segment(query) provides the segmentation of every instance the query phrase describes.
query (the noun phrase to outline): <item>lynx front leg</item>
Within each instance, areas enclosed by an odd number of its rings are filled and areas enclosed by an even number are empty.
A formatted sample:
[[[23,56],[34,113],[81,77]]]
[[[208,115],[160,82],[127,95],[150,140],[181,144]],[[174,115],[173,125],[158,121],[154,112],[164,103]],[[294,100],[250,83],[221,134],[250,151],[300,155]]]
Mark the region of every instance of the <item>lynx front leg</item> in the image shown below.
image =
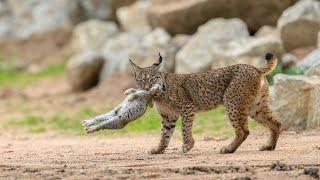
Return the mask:
[[[182,131],[183,141],[182,152],[185,153],[189,152],[193,147],[194,145],[194,140],[192,136],[192,128],[194,116],[193,107],[194,106],[190,104],[185,107],[182,112]]]
[[[163,154],[169,143],[171,137],[174,131],[176,125],[177,117],[169,116],[161,113],[162,121],[161,138],[159,143],[157,147],[153,148],[148,152],[151,154]]]

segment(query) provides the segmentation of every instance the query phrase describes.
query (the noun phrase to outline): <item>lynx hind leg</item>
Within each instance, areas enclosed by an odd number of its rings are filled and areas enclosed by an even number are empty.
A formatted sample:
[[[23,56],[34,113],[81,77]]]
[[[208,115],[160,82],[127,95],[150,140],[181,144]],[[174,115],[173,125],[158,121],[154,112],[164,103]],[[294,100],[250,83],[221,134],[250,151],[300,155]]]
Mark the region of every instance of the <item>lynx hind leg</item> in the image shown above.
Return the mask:
[[[229,117],[230,122],[233,127],[235,131],[235,137],[232,142],[228,145],[222,148],[221,148],[220,152],[221,154],[232,153],[237,150],[237,149],[247,137],[249,135],[248,124],[248,115],[247,110],[244,109],[239,105],[235,103],[225,103],[228,119]]]
[[[267,83],[265,86],[263,86],[261,90],[259,95],[253,104],[250,114],[250,117],[270,130],[270,136],[268,142],[259,149],[262,151],[269,150],[274,150],[276,146],[279,135],[281,131],[281,124],[282,123],[278,122],[277,118],[270,107],[269,102],[268,87]]]
[[[240,79],[238,78],[231,82],[229,86],[226,90],[223,98],[225,109],[226,107],[226,113],[235,131],[236,136],[233,140],[228,146],[224,147],[220,150],[220,153],[233,153],[242,143],[246,139],[249,134],[248,125],[248,118],[249,114],[250,106],[254,101],[256,95],[258,91],[256,86],[260,85],[251,83],[251,79]],[[249,86],[238,84],[240,80],[243,83],[247,83]]]

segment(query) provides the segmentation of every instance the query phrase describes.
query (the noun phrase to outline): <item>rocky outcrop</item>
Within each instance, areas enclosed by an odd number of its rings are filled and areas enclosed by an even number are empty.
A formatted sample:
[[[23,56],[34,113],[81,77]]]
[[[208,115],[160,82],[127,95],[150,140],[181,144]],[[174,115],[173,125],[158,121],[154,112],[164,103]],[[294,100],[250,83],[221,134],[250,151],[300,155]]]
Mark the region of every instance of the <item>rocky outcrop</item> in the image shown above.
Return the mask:
[[[135,2],[137,0],[80,0],[82,6],[84,10],[85,14],[88,19],[93,19],[112,20],[116,20],[116,12],[118,8],[129,5]]]
[[[99,50],[104,44],[107,39],[115,35],[118,31],[117,25],[113,22],[109,22],[98,20],[89,20],[79,24],[73,29],[72,40],[72,45],[74,52],[78,52],[86,50]]]
[[[142,33],[147,33],[152,30],[148,23],[147,18],[147,8],[149,7],[150,3],[149,1],[139,1],[133,4],[134,5],[119,8],[117,12],[117,18],[123,30],[128,31],[142,31]]]
[[[92,51],[86,51],[79,54],[77,54],[70,58],[67,69],[67,78],[70,85],[73,91],[83,91],[88,89],[96,85],[99,81],[99,77],[100,71],[103,66],[104,61],[102,56]]]
[[[306,75],[311,76],[320,76],[320,59],[318,62],[314,64],[311,68],[306,71]]]
[[[320,32],[319,30],[318,37],[318,48],[320,48]]]
[[[275,76],[274,87],[272,95],[272,105],[279,119],[282,123],[284,129],[303,130],[308,129],[315,128],[320,126],[320,107],[319,103],[320,95],[320,77],[292,76],[279,74]]]
[[[125,69],[129,63],[128,59],[130,58],[130,54],[131,54],[135,51],[138,46],[139,42],[139,38],[138,38],[132,34],[128,33],[120,33],[118,34],[112,38],[108,39],[104,45],[102,49],[102,53],[105,60],[105,64],[100,74],[100,79],[102,80],[115,71],[121,71]]]
[[[79,22],[84,19],[84,15],[83,15],[81,10],[79,1],[49,0],[51,1],[34,0],[26,1],[8,0],[6,5],[8,13],[6,13],[6,16],[1,18],[0,22],[3,27],[0,30],[0,35],[5,32],[7,38],[28,39],[31,35],[44,33],[48,32],[52,32],[58,29],[66,29],[71,30],[74,24]]]
[[[161,71],[168,72],[174,72],[175,64],[175,57],[176,53],[179,48],[179,46],[178,45],[174,45],[171,41],[171,37],[164,29],[160,28],[157,28],[151,32],[144,37],[139,45],[130,55],[130,56],[138,65],[142,67],[146,67],[151,65],[158,60],[158,52],[159,54],[160,52],[163,57],[163,63],[160,69]],[[129,71],[131,71],[131,67],[129,67]]]
[[[183,0],[154,0],[148,11],[148,16],[150,24],[154,27],[162,27],[167,30],[170,34],[187,33],[192,33],[196,31],[198,26],[213,18],[223,17],[224,18],[232,18],[236,17],[241,19],[247,23],[250,31],[254,32],[264,25],[275,25],[278,18],[281,14],[283,10],[296,2],[296,0],[261,0],[257,1],[239,0]]]
[[[319,48],[315,50],[314,50],[310,53],[304,58],[299,62],[298,62],[296,66],[298,66],[296,67],[303,71],[306,71],[320,61],[320,48]]]
[[[316,0],[302,0],[297,2],[294,6],[290,7],[284,11],[278,21],[278,25],[277,25],[280,30],[281,36],[282,42],[283,40],[284,47],[288,52],[296,48],[310,46],[315,46],[317,43],[317,35],[320,30],[320,2]]]
[[[274,52],[279,58],[283,53],[283,49],[281,41],[278,36],[270,35],[263,35],[255,37],[250,37],[245,23],[239,19],[214,19],[201,26],[195,35],[193,35],[186,45],[179,51],[176,57],[177,60],[176,65],[176,71],[179,73],[189,73],[202,71],[215,68],[219,68],[235,64],[244,63],[259,66],[263,65],[265,62],[261,57],[267,52]]]

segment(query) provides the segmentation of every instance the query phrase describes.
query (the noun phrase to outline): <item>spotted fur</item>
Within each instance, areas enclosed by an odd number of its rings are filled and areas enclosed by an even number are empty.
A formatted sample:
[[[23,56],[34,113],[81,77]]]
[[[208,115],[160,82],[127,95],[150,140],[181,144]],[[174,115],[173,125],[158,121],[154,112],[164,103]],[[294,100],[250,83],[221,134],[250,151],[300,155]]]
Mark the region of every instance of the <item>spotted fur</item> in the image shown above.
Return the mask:
[[[168,145],[174,130],[177,119],[180,115],[182,118],[182,128],[183,142],[182,151],[185,153],[191,150],[194,145],[194,140],[192,136],[192,128],[194,116],[197,112],[212,110],[220,105],[224,105],[226,109],[226,113],[235,131],[236,136],[230,144],[219,151],[222,153],[231,153],[235,151],[249,135],[248,124],[248,115],[266,127],[272,132],[268,143],[260,148],[260,150],[274,150],[276,146],[278,137],[280,132],[281,125],[271,110],[268,103],[268,83],[265,77],[275,66],[277,62],[277,58],[272,53],[267,53],[265,57],[267,63],[263,68],[258,68],[244,64],[239,64],[230,66],[223,68],[190,74],[183,74],[165,73],[159,71],[162,59],[160,55],[158,62],[149,67],[142,68],[130,61],[133,68],[135,79],[139,88],[147,90],[155,84],[162,84],[165,88],[153,98],[153,102],[162,118],[162,122],[161,139],[159,145],[149,151],[153,154],[163,153]]]

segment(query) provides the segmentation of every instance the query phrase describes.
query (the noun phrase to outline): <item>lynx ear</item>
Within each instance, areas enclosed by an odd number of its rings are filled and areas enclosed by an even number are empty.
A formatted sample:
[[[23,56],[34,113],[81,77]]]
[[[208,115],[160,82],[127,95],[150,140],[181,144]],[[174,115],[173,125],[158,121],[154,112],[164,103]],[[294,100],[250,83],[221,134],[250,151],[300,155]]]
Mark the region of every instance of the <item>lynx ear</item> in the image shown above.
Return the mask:
[[[159,52],[159,57],[157,62],[152,65],[153,68],[154,66],[154,69],[159,69],[161,66],[162,61],[162,57],[160,53]]]
[[[129,61],[132,67],[133,71],[138,71],[142,69],[134,63],[133,63],[131,59],[129,57]]]

